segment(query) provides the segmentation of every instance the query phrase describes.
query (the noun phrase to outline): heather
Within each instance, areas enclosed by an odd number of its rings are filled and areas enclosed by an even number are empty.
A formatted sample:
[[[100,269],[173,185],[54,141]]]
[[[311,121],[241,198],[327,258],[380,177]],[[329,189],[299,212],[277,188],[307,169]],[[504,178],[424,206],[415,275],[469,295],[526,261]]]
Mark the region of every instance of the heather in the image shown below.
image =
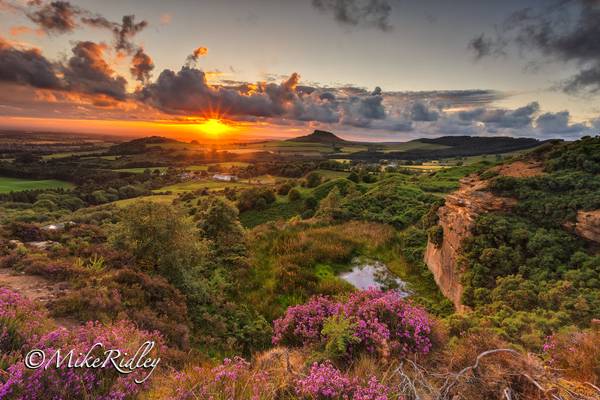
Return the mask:
[[[50,355],[59,349],[65,353],[73,349],[76,358],[79,353],[85,354],[95,343],[102,343],[104,349],[97,347],[91,355],[101,357],[105,349],[118,349],[123,353],[134,354],[145,341],[154,341],[157,347],[151,354],[165,353],[162,338],[159,333],[139,330],[130,322],[124,321],[108,325],[91,322],[73,329],[51,327],[47,315],[17,294],[11,291],[3,289],[0,293],[0,313],[1,317],[3,362],[9,362],[5,369],[9,375],[0,384],[0,398],[23,399],[47,398],[60,399],[79,399],[83,398],[106,399],[131,399],[144,388],[144,384],[135,384],[134,379],[142,380],[148,371],[139,369],[128,375],[122,375],[110,364],[102,368],[67,368],[66,362],[58,368],[50,367],[46,369],[42,367],[34,370],[26,368],[22,358],[30,349],[38,349],[46,352],[46,363],[52,363]],[[19,326],[19,338],[11,330]],[[22,321],[26,314],[27,322]],[[3,358],[8,353],[9,359]]]
[[[273,344],[300,345],[314,344],[329,349],[329,355],[337,355],[341,358],[355,356],[363,352],[379,355],[383,357],[402,357],[412,354],[427,354],[431,349],[431,326],[429,317],[425,311],[402,298],[400,294],[394,291],[384,292],[372,289],[367,291],[361,291],[350,294],[345,301],[336,302],[324,297],[317,297],[302,305],[290,307],[284,316],[274,322]]]

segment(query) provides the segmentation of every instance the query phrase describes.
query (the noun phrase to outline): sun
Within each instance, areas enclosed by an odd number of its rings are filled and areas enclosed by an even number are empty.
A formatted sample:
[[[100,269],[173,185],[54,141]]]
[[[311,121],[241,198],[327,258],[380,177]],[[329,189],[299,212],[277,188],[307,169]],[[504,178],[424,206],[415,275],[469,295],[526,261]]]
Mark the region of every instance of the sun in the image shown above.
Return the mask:
[[[214,118],[211,118],[202,123],[198,125],[199,130],[207,135],[215,138],[220,136],[226,133],[228,133],[234,130],[234,128],[226,123],[222,120]]]

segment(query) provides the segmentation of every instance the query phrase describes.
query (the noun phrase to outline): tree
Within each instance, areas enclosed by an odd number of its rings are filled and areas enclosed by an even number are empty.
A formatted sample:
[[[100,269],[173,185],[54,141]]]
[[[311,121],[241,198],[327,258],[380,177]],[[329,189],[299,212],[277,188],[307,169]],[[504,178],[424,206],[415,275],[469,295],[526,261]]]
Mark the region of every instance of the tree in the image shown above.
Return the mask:
[[[322,183],[322,178],[320,174],[314,171],[307,175],[306,180],[307,187],[312,188],[316,187],[317,186]]]
[[[359,175],[354,171],[352,171],[347,178],[348,179],[356,183],[359,183],[360,179]]]
[[[125,247],[131,250],[135,256],[138,264],[147,270],[158,273],[172,282],[177,283],[181,281],[185,270],[193,269],[207,257],[207,243],[201,239],[199,232],[192,219],[184,214],[182,210],[170,205],[146,201],[142,201],[123,210],[122,217],[112,240],[116,247]]]
[[[301,194],[300,193],[297,189],[293,188],[288,193],[288,197],[290,201],[295,201],[300,199],[301,198]]]
[[[230,253],[235,253],[239,255],[244,254],[246,250],[245,245],[245,236],[244,229],[239,220],[239,214],[238,210],[233,203],[220,197],[213,196],[209,196],[199,200],[198,205],[198,210],[195,216],[200,237],[206,240],[210,240],[217,255],[222,255]]]
[[[343,211],[341,205],[341,199],[339,188],[335,185],[330,191],[326,197],[320,202],[318,211],[315,213],[316,217],[327,219],[338,219],[342,217]]]

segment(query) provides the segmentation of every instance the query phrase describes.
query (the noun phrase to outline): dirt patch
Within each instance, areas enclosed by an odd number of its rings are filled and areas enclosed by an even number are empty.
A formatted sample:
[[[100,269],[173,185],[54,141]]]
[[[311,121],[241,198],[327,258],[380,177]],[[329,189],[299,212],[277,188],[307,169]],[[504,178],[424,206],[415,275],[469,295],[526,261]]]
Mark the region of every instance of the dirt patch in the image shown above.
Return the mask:
[[[497,167],[493,169],[501,175],[506,176],[518,178],[523,178],[537,176],[543,174],[543,166],[540,162],[530,161],[516,161],[511,163],[502,165]]]
[[[59,295],[67,290],[67,283],[56,283],[39,276],[30,275],[18,273],[11,269],[0,268],[0,287],[6,287],[37,303],[45,304],[53,300]],[[58,325],[66,327],[72,327],[78,325],[76,321],[64,318],[54,319]]]

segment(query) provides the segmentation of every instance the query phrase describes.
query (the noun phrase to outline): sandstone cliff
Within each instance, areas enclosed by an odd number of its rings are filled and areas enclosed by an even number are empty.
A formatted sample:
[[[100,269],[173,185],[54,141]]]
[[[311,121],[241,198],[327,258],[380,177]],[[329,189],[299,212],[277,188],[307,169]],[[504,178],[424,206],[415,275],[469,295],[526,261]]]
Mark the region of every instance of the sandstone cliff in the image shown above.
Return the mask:
[[[574,232],[581,237],[594,242],[600,243],[600,210],[596,210],[592,211],[578,211],[576,222],[574,228]]]
[[[438,210],[439,224],[443,230],[443,241],[438,247],[430,241],[427,245],[424,260],[434,277],[437,284],[444,296],[451,300],[458,311],[464,310],[461,299],[463,289],[461,283],[461,268],[458,260],[463,240],[470,236],[472,227],[477,216],[482,213],[506,209],[515,204],[515,200],[496,196],[486,190],[488,182],[480,179],[477,175],[471,175],[462,179],[459,190],[447,196],[445,200],[445,205]],[[497,167],[495,171],[502,175],[518,177],[533,176],[542,173],[541,165],[535,163],[519,161]]]

